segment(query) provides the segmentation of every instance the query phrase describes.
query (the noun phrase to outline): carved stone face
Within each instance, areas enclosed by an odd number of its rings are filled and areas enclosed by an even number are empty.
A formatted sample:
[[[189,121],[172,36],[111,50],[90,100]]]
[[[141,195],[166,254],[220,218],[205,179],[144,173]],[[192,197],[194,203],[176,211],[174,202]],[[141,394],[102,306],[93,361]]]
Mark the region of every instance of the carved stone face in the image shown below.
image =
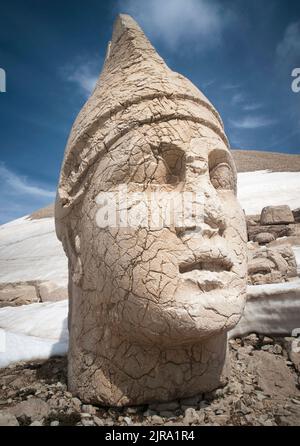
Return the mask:
[[[141,126],[119,138],[99,161],[79,210],[77,231],[80,235],[80,253],[82,268],[82,293],[89,293],[92,309],[97,307],[97,318],[93,311],[87,316],[105,332],[106,328],[118,336],[143,344],[155,344],[169,346],[192,343],[228,330],[237,323],[243,309],[246,284],[246,237],[245,218],[236,197],[236,174],[231,155],[223,141],[213,130],[193,121],[174,120]],[[163,227],[116,227],[100,228],[97,222],[98,205],[96,199],[100,192],[117,192],[122,185],[127,185],[129,197],[135,192],[149,193],[154,191],[158,194],[189,193],[187,197],[201,196],[203,205],[196,209],[201,213],[202,223],[198,226],[188,219],[179,225],[173,221]],[[129,198],[129,204],[123,203],[123,207],[132,209],[132,200]],[[145,201],[144,212],[151,212],[149,205]]]
[[[85,402],[117,406],[175,400],[210,391],[226,384],[228,374],[227,331],[237,323],[243,309],[246,289],[246,231],[245,218],[236,198],[236,175],[221,117],[206,97],[187,79],[169,69],[132,17],[122,15],[117,18],[104,66],[94,91],[74,122],[66,149],[59,182],[55,211],[57,232],[69,259],[69,330],[68,387]],[[104,195],[108,201],[108,227],[103,223]]]

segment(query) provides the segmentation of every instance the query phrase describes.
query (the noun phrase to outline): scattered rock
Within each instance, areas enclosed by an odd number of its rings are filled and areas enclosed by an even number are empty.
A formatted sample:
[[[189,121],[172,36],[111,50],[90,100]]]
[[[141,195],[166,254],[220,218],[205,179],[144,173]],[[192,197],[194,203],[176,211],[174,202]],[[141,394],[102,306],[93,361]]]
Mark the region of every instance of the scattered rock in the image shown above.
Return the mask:
[[[297,389],[295,385],[295,380],[290,370],[281,356],[276,356],[268,352],[262,351],[254,351],[252,359],[247,368],[258,377],[258,385],[266,395],[272,396],[279,395],[285,396],[297,394]]]
[[[254,241],[258,243],[260,245],[265,245],[275,240],[275,236],[271,233],[263,232],[258,234],[254,237]]]
[[[287,352],[289,360],[291,361],[297,371],[300,372],[300,339],[298,338],[299,339],[292,337],[288,337],[284,338],[284,346]]]
[[[82,405],[82,411],[88,414],[92,414],[92,415],[96,414],[96,408],[94,406],[90,405]]]
[[[33,397],[25,401],[23,401],[16,405],[10,408],[9,410],[16,418],[27,417],[32,421],[39,421],[44,418],[46,418],[49,414],[50,409],[47,403],[42,400],[38,398]]]
[[[0,284],[0,307],[11,306],[15,306],[26,305],[39,302],[40,300],[35,286],[25,283],[22,282],[18,283]]]
[[[261,247],[257,249],[249,249],[248,276],[248,283],[254,285],[278,283],[288,281],[292,278],[296,278],[297,274],[297,263],[293,249],[287,244],[273,247]]]
[[[184,425],[191,425],[198,424],[199,422],[199,415],[197,411],[193,408],[189,408],[185,410],[185,415],[183,421]]]
[[[272,338],[264,336],[262,340],[262,344],[263,346],[268,345],[269,345],[273,344],[274,340]]]
[[[94,416],[93,418],[94,422],[97,426],[104,426],[104,424],[103,420],[102,420],[98,417]]]
[[[0,411],[0,426],[19,426],[19,423],[16,417],[10,413],[5,411]]]
[[[164,422],[163,418],[159,416],[155,415],[154,414],[151,418],[151,420],[154,426],[155,425],[162,425]]]
[[[255,348],[256,347],[258,346],[259,342],[259,336],[258,338],[257,334],[249,334],[249,335],[245,337],[243,341],[244,341],[244,345],[247,346],[249,345]]]
[[[128,426],[129,424],[129,426],[133,424],[132,421],[133,420],[129,417],[124,417],[124,421]]]
[[[42,302],[55,302],[69,298],[68,297],[68,292],[67,288],[61,287],[58,286],[58,285],[51,281],[46,281],[39,283],[38,286],[40,298]]]
[[[288,224],[293,223],[295,222],[293,213],[292,212],[289,206],[285,205],[281,206],[270,206],[263,208],[262,213],[261,211],[260,224],[263,225],[273,225]]]
[[[43,423],[40,421],[35,421],[31,423],[30,426],[43,426]]]

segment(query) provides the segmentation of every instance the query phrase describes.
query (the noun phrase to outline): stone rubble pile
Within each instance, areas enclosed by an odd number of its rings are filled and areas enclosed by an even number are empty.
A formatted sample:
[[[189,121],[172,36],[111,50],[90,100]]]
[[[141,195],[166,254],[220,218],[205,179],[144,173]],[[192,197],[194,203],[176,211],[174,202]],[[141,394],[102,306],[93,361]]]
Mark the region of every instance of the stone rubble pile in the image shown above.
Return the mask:
[[[300,236],[299,213],[300,213],[299,209],[292,211],[288,206],[284,205],[282,206],[267,206],[262,210],[261,215],[251,216],[247,216],[247,223],[248,237],[249,241],[257,242],[262,245],[269,243],[281,237]]]
[[[292,281],[297,278],[297,264],[294,252],[292,248],[294,244],[300,244],[300,239],[299,210],[293,211],[287,206],[268,206],[263,209],[260,216],[251,216],[247,218],[248,241],[248,285],[257,285],[279,283]]]
[[[207,394],[197,395],[193,397],[161,404],[120,408],[106,408],[86,404],[68,392],[66,382],[66,358],[54,358],[45,362],[18,363],[0,371],[0,425],[20,426],[53,426],[66,425],[89,426],[136,426],[140,425],[151,426],[202,426],[206,425],[215,426],[231,425],[268,426],[300,425],[300,354],[295,347],[300,347],[299,342],[294,338],[279,338],[275,339],[252,334],[242,339],[238,338],[229,342],[232,370],[232,375],[226,387]]]

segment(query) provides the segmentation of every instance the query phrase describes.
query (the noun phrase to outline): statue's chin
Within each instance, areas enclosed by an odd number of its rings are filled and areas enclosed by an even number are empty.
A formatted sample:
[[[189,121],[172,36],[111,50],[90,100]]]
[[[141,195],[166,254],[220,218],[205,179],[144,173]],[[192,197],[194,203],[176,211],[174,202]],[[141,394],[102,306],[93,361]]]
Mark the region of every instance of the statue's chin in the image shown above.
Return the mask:
[[[155,345],[168,348],[193,344],[201,342],[209,338],[223,334],[230,330],[238,323],[244,308],[244,299],[235,293],[226,290],[221,294],[217,292],[202,293],[200,300],[198,294],[194,296],[192,292],[184,301],[177,299],[168,305],[149,303],[146,309],[142,302],[137,302],[136,297],[134,302],[129,298],[122,314],[128,316],[120,320],[115,320],[112,324],[122,329],[122,335],[135,344],[148,345]]]

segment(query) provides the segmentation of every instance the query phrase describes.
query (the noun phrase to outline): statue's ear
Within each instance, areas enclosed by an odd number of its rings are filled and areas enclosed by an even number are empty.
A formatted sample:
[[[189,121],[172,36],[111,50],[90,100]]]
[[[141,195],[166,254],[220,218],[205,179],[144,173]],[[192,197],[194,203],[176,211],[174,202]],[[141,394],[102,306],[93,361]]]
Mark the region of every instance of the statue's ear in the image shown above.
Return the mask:
[[[82,282],[83,275],[83,271],[81,258],[80,253],[80,235],[73,236],[70,235],[70,231],[66,231],[62,238],[62,242],[69,261],[69,266],[72,278],[74,284],[80,287]]]

